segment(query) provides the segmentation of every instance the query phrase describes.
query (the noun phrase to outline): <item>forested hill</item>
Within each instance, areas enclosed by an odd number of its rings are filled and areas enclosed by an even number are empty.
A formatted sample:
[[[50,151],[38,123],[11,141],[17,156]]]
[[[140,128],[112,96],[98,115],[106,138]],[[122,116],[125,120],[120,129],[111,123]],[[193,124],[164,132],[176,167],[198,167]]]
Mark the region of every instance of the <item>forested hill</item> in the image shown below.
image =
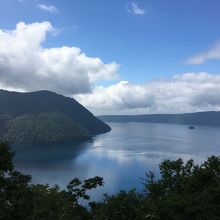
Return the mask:
[[[0,90],[0,140],[5,139],[10,142],[11,138],[17,141],[12,142],[17,142],[20,134],[20,140],[24,135],[24,140],[18,141],[21,142],[50,142],[76,140],[85,138],[91,135],[107,132],[112,129],[95,116],[75,100],[49,91],[42,91],[27,93],[10,92],[4,90]],[[31,140],[28,141],[29,136]]]
[[[209,112],[199,112],[195,113],[175,114],[162,114],[142,115],[108,115],[98,116],[98,118],[106,122],[138,122],[159,123],[172,123],[176,124],[197,125],[216,126],[220,126],[220,112],[217,112],[211,111]]]

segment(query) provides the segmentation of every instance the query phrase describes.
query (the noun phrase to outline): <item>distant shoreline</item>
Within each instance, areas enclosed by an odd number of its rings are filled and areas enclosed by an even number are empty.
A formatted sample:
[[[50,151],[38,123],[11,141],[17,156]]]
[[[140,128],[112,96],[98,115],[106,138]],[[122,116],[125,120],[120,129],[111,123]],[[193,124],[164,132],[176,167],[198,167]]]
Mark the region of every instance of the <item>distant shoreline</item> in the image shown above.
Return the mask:
[[[136,122],[155,123],[159,123],[176,124],[193,125],[193,126],[197,125],[210,126],[220,126],[220,112],[214,111],[210,111],[208,112],[184,113],[182,114],[156,114],[136,115],[105,115],[97,116],[97,117],[105,122],[119,122],[123,123],[130,122]]]

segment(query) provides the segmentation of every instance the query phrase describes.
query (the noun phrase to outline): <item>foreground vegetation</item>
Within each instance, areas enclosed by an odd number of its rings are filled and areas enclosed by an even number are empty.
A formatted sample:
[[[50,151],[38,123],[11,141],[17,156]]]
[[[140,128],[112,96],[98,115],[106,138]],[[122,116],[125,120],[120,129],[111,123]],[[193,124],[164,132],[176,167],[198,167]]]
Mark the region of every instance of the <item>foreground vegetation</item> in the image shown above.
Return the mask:
[[[87,191],[103,185],[103,179],[100,177],[96,177],[82,181],[77,178],[75,178],[70,182],[65,190],[61,190],[58,186],[50,187],[47,185],[31,184],[31,177],[23,174],[15,170],[12,161],[13,153],[7,144],[0,144],[0,219],[15,220],[24,220],[28,219],[37,220],[51,219],[56,220],[84,219],[111,220],[140,220],[144,219],[159,220],[216,220],[220,219],[220,157],[213,156],[200,165],[195,165],[192,159],[185,163],[180,159],[174,161],[166,160],[159,165],[161,175],[161,179],[155,179],[154,174],[150,172],[146,174],[146,178],[143,182],[143,192],[139,193],[134,189],[128,192],[122,191],[115,195],[111,196],[105,195],[103,202],[91,202]],[[90,203],[90,210],[79,204],[80,199],[87,199]]]

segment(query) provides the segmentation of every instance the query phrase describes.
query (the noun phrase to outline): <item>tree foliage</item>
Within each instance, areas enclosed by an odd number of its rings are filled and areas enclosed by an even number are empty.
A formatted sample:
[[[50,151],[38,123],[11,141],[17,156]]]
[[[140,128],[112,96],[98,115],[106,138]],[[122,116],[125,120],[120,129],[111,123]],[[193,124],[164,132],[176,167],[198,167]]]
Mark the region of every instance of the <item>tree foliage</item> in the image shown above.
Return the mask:
[[[3,124],[0,127],[0,140],[10,143],[22,144],[27,143],[47,143],[66,142],[71,141],[71,142],[89,139],[90,135],[88,131],[78,123],[74,121],[69,117],[59,112],[48,112],[50,113],[27,114],[15,117],[9,117],[6,119],[0,116],[0,124]]]
[[[7,220],[22,219],[43,220],[49,219],[58,220],[83,219],[100,220],[140,220],[144,219],[157,220],[220,220],[220,157],[212,156],[200,165],[196,165],[192,159],[186,162],[180,159],[174,161],[168,160],[163,161],[160,165],[160,177],[158,180],[152,172],[148,172],[144,181],[144,189],[141,194],[134,189],[127,192],[121,191],[114,195],[104,195],[103,201],[99,202],[91,201],[88,192],[103,185],[103,179],[100,177],[91,178],[83,181],[77,178],[72,179],[65,190],[59,188],[59,186],[49,187],[48,185],[32,184],[30,175],[24,175],[14,169],[12,161],[13,153],[9,147],[5,144],[0,144],[0,220]],[[83,199],[88,200],[90,203],[90,208],[83,207],[79,202]]]
[[[98,177],[91,178],[81,182],[78,178],[74,178],[67,187],[67,190],[61,190],[58,186],[50,187],[47,185],[43,185],[39,184],[35,185],[31,184],[31,177],[28,175],[24,175],[14,169],[12,162],[13,153],[6,144],[0,144],[0,220],[24,220],[28,219],[37,220],[46,220],[51,219],[55,220],[84,219],[90,219],[90,214],[87,209],[79,204],[79,199],[89,199],[88,191],[103,185],[103,178]]]
[[[156,181],[152,175],[147,174],[147,181],[145,182],[146,202],[147,209],[149,214],[152,218],[150,219],[160,219],[169,220],[176,219],[180,220],[191,219],[206,220],[213,219],[220,219],[220,157],[213,156],[199,166],[194,164],[193,160],[189,160],[184,164],[183,160],[179,159],[175,161],[166,160],[160,164],[161,179],[157,180]]]

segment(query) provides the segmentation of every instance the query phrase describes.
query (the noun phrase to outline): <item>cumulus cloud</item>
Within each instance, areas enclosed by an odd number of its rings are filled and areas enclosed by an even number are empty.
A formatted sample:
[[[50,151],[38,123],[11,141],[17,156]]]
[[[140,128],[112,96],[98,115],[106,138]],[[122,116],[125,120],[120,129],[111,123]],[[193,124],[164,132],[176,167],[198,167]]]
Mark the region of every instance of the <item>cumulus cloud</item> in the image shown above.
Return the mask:
[[[142,8],[141,8],[136,4],[138,3],[131,2],[127,4],[127,9],[129,13],[136,15],[144,15],[146,12],[146,10]]]
[[[110,80],[118,78],[118,71],[119,65],[113,62],[105,64],[100,58],[90,57],[81,51],[80,48],[63,46],[64,47],[45,48],[42,44],[46,41],[47,33],[53,33],[55,30],[50,22],[46,22],[27,24],[20,21],[14,30],[8,30],[0,29],[0,88],[20,91],[49,90],[66,95],[72,96],[85,106],[97,114],[109,114],[152,113],[169,113],[190,112],[212,110],[220,110],[220,76],[207,73],[188,73],[176,75],[168,79],[160,79],[140,84],[134,84],[126,81],[122,81],[106,87],[101,86],[94,87],[97,81],[102,80]]]
[[[51,13],[55,13],[59,11],[54,5],[51,5],[39,4],[38,7],[39,8],[44,11]]]
[[[106,87],[97,87],[92,94],[80,95],[74,97],[84,105],[92,110],[97,114],[118,114],[123,113],[127,114],[138,113],[169,113],[190,112],[212,110],[220,110],[220,76],[207,73],[186,73],[184,74],[176,75],[169,79],[157,80],[152,81],[142,84],[134,84],[127,82],[122,82]]]
[[[21,22],[19,22],[14,30],[6,30],[0,29],[0,87],[3,89],[11,88],[15,90],[29,91],[45,89],[68,95],[91,92],[91,89],[94,83],[99,80],[107,80],[117,78],[117,71],[119,67],[115,62],[105,64],[98,58],[89,57],[78,48],[76,47],[68,47],[66,46],[54,48],[44,48],[43,43],[46,39],[46,33],[55,31],[50,22],[45,22],[28,24]]]
[[[100,107],[106,109],[118,109],[131,108],[152,106],[154,102],[154,98],[151,92],[152,91],[147,90],[143,87],[138,85],[133,85],[126,81],[122,81],[118,83],[107,87],[98,87],[94,90],[93,94],[87,95],[86,96],[82,95],[77,96],[78,100],[92,108]]]
[[[207,50],[201,53],[195,55],[186,60],[186,63],[189,64],[201,64],[209,60],[211,60],[220,59],[220,42],[217,43],[213,46],[211,47]]]

